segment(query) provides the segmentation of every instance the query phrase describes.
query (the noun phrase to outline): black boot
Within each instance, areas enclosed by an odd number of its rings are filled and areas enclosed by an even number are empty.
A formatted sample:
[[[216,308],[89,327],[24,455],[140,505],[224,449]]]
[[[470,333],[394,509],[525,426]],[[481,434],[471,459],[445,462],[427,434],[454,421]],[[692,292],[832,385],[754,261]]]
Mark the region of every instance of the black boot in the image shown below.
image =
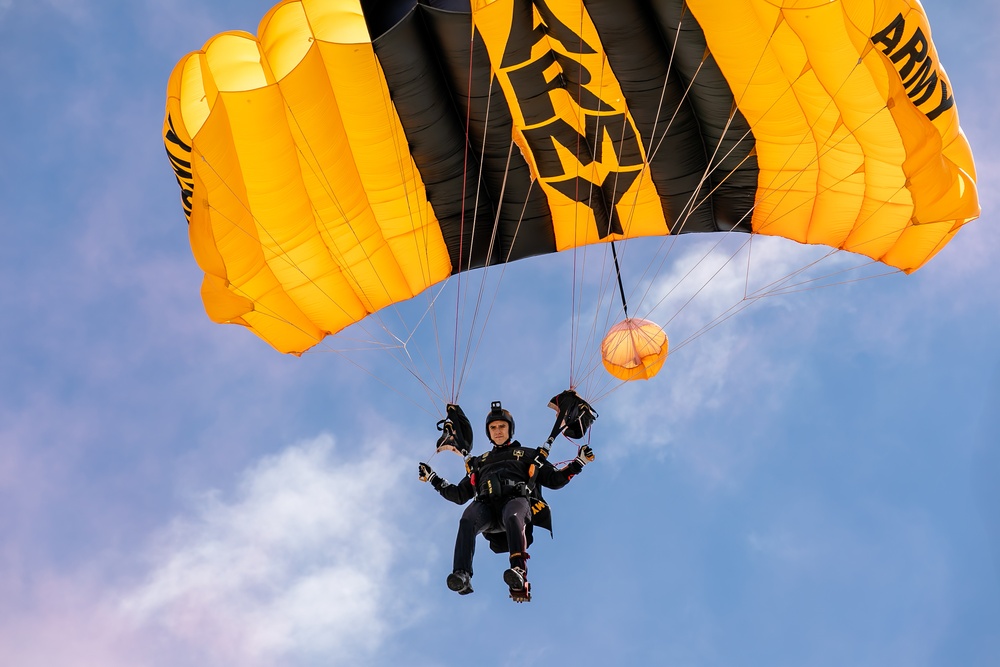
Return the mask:
[[[527,582],[526,571],[520,567],[512,567],[503,572],[503,580],[508,585],[511,590],[519,590],[524,589]]]
[[[530,585],[527,579],[526,564],[527,554],[516,553],[511,555],[510,559],[511,567],[503,573],[503,580],[508,585],[511,599],[517,602],[525,602],[530,601]]]
[[[471,575],[464,571],[459,570],[448,575],[446,583],[449,589],[462,595],[466,595],[472,593],[473,589],[471,585]]]

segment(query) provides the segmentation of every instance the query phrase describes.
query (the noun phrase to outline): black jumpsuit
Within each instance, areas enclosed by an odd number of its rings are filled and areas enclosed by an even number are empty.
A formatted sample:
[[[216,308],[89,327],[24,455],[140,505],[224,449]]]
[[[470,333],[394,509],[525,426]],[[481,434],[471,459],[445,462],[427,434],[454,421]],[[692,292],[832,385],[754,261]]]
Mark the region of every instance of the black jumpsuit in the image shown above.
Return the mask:
[[[473,573],[472,567],[476,536],[485,530],[493,550],[498,553],[510,551],[512,564],[523,567],[527,549],[531,542],[531,525],[538,525],[551,531],[550,513],[538,487],[558,489],[566,485],[573,476],[579,473],[583,466],[576,459],[559,470],[540,455],[538,449],[522,447],[516,440],[507,444],[494,446],[492,450],[469,460],[469,473],[457,484],[450,484],[439,478],[434,479],[435,489],[446,499],[461,505],[476,497],[474,501],[465,511],[460,521],[455,547],[453,570]]]

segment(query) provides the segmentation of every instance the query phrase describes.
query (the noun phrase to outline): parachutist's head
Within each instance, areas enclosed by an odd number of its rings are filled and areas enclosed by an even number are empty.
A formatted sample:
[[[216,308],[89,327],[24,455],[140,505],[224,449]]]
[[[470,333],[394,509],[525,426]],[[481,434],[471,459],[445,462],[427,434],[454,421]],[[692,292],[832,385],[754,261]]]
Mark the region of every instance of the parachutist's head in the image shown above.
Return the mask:
[[[491,405],[491,410],[486,419],[486,429],[489,439],[496,445],[503,445],[513,437],[515,424],[512,416],[510,412],[502,408],[501,402],[495,400]]]

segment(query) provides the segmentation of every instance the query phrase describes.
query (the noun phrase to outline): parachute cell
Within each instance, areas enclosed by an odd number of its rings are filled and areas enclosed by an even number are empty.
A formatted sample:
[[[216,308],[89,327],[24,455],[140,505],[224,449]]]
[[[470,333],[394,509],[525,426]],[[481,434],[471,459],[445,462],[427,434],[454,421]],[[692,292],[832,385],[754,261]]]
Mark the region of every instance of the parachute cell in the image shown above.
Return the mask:
[[[182,195],[194,255],[205,274],[202,297],[212,320],[245,325],[282,352],[300,354],[328,335],[462,271],[590,244],[637,237],[692,232],[753,232],[849,250],[910,273],[924,264],[979,212],[972,153],[960,129],[953,94],[918,0],[730,0],[587,0],[285,0],[264,16],[257,35],[225,32],[179,62],[169,80],[163,137]],[[622,373],[654,373],[663,359]]]

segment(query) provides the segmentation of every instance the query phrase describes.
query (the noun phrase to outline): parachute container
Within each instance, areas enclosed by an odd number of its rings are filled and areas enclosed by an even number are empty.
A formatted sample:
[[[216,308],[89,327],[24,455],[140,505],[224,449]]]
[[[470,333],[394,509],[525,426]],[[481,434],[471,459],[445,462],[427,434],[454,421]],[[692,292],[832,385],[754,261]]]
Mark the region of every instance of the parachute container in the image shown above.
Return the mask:
[[[624,381],[652,378],[659,372],[668,354],[668,339],[666,334],[658,324],[644,319],[628,318],[612,327],[602,341],[602,357],[605,368],[615,377]]]

